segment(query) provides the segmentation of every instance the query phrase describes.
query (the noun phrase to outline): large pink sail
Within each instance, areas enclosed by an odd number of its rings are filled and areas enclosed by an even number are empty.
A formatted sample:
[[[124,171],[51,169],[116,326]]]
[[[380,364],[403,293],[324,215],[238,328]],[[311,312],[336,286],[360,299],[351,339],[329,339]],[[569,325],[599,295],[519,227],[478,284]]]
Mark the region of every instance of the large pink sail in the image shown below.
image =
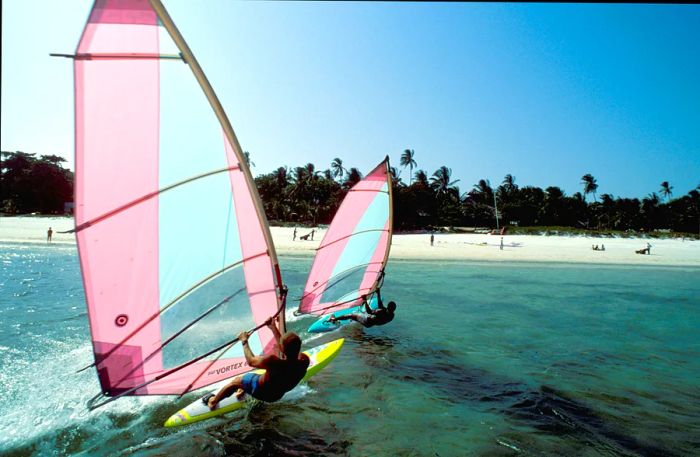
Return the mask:
[[[391,243],[392,227],[391,180],[388,157],[351,189],[338,210],[317,251],[300,303],[299,312],[320,315],[359,305],[362,294],[373,293],[388,258]]]
[[[255,328],[282,309],[281,279],[266,220],[261,210],[256,190],[234,134],[202,72],[159,2],[142,0],[96,0],[74,56],[75,88],[76,181],[75,229],[78,245],[97,371],[104,395],[181,394],[249,370],[239,345],[226,345],[242,331]],[[265,326],[251,337],[252,351],[271,353],[275,347],[272,334]]]

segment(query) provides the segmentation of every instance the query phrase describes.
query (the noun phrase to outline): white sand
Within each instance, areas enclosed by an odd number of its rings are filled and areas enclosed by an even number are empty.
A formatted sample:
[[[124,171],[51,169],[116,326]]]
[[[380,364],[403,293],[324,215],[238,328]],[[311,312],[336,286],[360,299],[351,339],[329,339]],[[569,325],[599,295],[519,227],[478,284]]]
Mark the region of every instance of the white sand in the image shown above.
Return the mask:
[[[689,266],[700,267],[700,241],[676,239],[606,238],[563,236],[509,235],[504,236],[504,248],[500,251],[500,236],[473,234],[438,234],[432,248],[429,242],[430,234],[398,234],[393,237],[391,259],[504,261],[557,262],[604,264],[624,264],[668,266]],[[46,233],[50,225],[53,229],[53,243],[75,243],[74,235],[56,233],[73,228],[73,219],[64,217],[0,217],[0,242],[25,242],[46,243]],[[313,241],[299,241],[298,237],[311,231],[306,228],[297,228],[297,241],[292,241],[293,227],[272,227],[272,233],[278,254],[313,256],[325,233],[325,229],[317,229]],[[645,248],[648,241],[652,246],[651,255],[636,254],[635,250]],[[605,244],[606,251],[594,251],[590,248],[594,244]]]

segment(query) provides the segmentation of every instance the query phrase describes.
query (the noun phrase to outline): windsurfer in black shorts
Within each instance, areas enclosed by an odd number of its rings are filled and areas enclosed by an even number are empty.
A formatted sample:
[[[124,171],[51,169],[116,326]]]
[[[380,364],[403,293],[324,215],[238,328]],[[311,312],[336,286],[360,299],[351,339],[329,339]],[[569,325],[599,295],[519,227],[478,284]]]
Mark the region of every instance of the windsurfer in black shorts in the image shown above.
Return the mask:
[[[334,323],[343,320],[354,320],[366,327],[370,327],[379,325],[383,325],[393,320],[396,307],[395,302],[390,301],[385,308],[381,298],[380,289],[377,289],[376,295],[377,293],[378,308],[375,310],[371,309],[367,300],[367,295],[362,295],[363,302],[361,306],[364,305],[365,313],[354,313],[336,317],[334,316],[329,317],[328,321]]]
[[[248,345],[248,335],[245,331],[238,335],[243,347],[246,360],[249,366],[266,370],[264,374],[247,373],[236,377],[215,395],[205,399],[210,409],[214,410],[220,401],[235,393],[236,397],[240,399],[247,393],[260,400],[268,402],[273,402],[281,399],[284,394],[295,387],[304,377],[311,361],[306,354],[300,353],[301,341],[297,334],[290,332],[281,335],[272,318],[265,322],[273,333],[279,349],[283,354],[282,358],[275,355],[254,356]]]

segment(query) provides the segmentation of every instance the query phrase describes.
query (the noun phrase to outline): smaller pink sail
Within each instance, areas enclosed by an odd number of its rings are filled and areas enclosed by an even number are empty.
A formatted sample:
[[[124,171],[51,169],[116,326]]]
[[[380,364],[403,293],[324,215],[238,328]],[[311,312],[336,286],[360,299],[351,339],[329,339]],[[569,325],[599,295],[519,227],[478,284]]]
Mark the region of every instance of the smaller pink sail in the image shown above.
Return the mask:
[[[388,157],[351,189],[339,208],[318,249],[300,303],[299,312],[321,315],[358,305],[361,295],[373,293],[388,258],[391,243],[392,227],[391,177]]]

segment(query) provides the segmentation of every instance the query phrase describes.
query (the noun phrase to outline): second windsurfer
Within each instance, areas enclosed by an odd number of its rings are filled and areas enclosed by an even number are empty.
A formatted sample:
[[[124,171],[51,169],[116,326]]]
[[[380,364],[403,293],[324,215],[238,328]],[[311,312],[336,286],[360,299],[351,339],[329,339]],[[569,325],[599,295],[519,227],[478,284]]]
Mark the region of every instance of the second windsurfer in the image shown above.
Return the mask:
[[[339,316],[337,317],[331,315],[328,319],[329,322],[336,323],[341,320],[354,320],[360,323],[365,327],[369,327],[386,324],[393,320],[396,307],[395,302],[391,301],[384,307],[379,288],[377,291],[377,297],[378,307],[374,310],[369,306],[366,295],[362,296],[363,303],[366,314],[360,313],[355,313]]]

